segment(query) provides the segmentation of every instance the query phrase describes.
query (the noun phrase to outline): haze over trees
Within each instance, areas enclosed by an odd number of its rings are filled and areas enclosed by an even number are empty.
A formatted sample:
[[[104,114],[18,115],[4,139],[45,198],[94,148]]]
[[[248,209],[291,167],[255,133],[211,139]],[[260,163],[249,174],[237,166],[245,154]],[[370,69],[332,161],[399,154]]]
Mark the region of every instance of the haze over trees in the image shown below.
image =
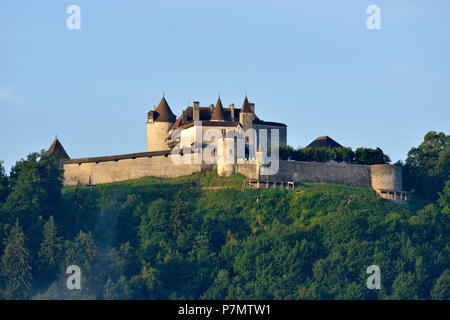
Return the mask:
[[[93,187],[63,187],[56,155],[46,156],[42,153],[32,153],[27,159],[18,161],[8,177],[0,164],[0,298],[5,299],[371,299],[450,299],[450,224],[449,137],[442,133],[429,132],[420,146],[412,148],[404,164],[405,178],[414,194],[411,204],[399,205],[378,197],[369,189],[327,184],[301,184],[294,190],[241,190],[243,176],[220,179],[212,173],[172,179],[147,178]],[[381,150],[363,149],[359,151],[344,150],[290,151],[290,155],[313,158],[322,161],[341,159],[346,162],[389,161]],[[67,290],[65,268],[75,264],[82,270],[82,290]],[[380,265],[382,281],[381,290],[370,290],[366,288],[367,266]],[[211,186],[224,188],[211,191]]]

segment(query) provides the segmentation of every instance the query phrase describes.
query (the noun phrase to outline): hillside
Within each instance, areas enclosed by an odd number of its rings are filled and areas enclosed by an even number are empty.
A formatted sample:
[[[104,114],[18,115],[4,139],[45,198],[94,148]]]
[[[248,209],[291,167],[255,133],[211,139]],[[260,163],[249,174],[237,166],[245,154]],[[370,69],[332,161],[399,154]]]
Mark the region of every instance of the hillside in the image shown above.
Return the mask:
[[[172,179],[148,178],[90,187],[63,187],[63,198],[68,207],[65,216],[55,217],[65,241],[65,261],[74,260],[85,272],[85,289],[71,297],[55,282],[46,290],[38,289],[35,298],[76,297],[100,298],[171,299],[245,299],[375,299],[448,298],[449,237],[447,216],[440,215],[439,207],[432,205],[422,210],[419,201],[409,205],[400,205],[378,198],[372,190],[338,185],[309,183],[296,186],[295,190],[246,190],[242,189],[243,177],[237,175],[224,179],[212,173]],[[366,289],[367,267],[374,264],[381,266],[382,290]],[[68,258],[72,247],[79,248]]]

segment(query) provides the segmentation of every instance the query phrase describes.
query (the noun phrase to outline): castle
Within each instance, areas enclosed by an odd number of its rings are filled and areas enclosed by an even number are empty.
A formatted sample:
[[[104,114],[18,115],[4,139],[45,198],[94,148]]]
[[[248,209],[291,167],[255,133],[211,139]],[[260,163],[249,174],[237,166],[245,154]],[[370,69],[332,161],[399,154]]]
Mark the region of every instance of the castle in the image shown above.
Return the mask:
[[[326,182],[373,188],[379,196],[401,203],[407,202],[407,193],[403,191],[401,167],[389,164],[365,165],[329,162],[327,163],[274,160],[278,152],[278,146],[287,145],[287,128],[285,124],[261,120],[255,113],[255,104],[250,102],[245,98],[241,108],[235,108],[233,103],[224,109],[220,96],[215,105],[201,107],[199,102],[194,102],[176,118],[164,96],[158,106],[153,108],[147,115],[147,152],[110,156],[70,159],[59,140],[55,139],[47,153],[58,152],[64,176],[64,185],[93,185],[121,181],[149,176],[164,177],[176,177],[215,170],[223,177],[237,172],[244,175],[250,180],[262,181]],[[335,147],[340,145],[329,137],[320,137],[309,146],[314,147],[322,146]],[[206,161],[206,153],[217,161]]]

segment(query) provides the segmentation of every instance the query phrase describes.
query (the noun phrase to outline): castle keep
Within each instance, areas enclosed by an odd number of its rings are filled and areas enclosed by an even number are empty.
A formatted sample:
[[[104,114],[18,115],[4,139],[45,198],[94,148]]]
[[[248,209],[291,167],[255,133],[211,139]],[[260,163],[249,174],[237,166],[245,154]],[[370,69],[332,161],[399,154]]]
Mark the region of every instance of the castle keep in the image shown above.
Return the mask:
[[[287,144],[287,128],[285,124],[261,120],[255,113],[255,104],[250,102],[245,98],[241,108],[235,108],[233,103],[224,109],[220,96],[215,104],[203,108],[199,102],[194,102],[176,118],[164,96],[158,106],[153,108],[147,115],[147,152],[110,156],[70,159],[60,142],[56,138],[47,153],[59,152],[60,164],[64,174],[64,185],[93,185],[134,179],[151,176],[171,178],[215,170],[223,177],[237,172],[244,175],[250,180],[265,181],[325,182],[372,188],[382,197],[394,200],[401,203],[406,202],[406,193],[402,191],[402,176],[401,167],[389,164],[371,165],[363,165],[331,162],[327,163],[278,160],[275,171],[267,175],[268,157],[267,150],[276,139],[280,146]],[[319,137],[311,145],[335,147],[340,145],[329,137]],[[217,162],[198,161],[199,153],[201,160],[211,143],[215,143],[212,153],[216,158]],[[245,152],[239,153],[237,147],[241,142]],[[209,132],[220,132],[220,135],[208,136]]]

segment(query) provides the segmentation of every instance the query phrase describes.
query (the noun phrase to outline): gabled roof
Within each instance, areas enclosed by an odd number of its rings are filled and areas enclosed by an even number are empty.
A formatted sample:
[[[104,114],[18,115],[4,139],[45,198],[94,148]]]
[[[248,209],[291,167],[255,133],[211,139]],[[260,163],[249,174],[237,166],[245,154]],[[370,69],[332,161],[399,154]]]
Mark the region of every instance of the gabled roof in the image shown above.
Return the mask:
[[[312,143],[311,143],[306,147],[314,148],[318,148],[322,147],[329,148],[333,148],[342,147],[342,145],[341,145],[334,140],[328,136],[324,136],[316,138]]]
[[[225,119],[224,115],[224,111],[220,97],[218,99],[210,120],[215,121],[224,121]]]
[[[252,113],[252,108],[251,110],[250,104],[247,98],[247,96],[245,96],[245,97],[241,111],[241,112],[246,113]]]
[[[161,122],[174,122],[176,121],[176,117],[173,113],[168,104],[165,98],[163,97],[160,102],[158,106],[154,112],[157,115],[154,115],[154,121]]]
[[[56,152],[58,153],[60,158],[63,159],[70,159],[70,158],[63,147],[59,140],[56,138],[55,138],[52,144],[46,153],[47,156]]]

